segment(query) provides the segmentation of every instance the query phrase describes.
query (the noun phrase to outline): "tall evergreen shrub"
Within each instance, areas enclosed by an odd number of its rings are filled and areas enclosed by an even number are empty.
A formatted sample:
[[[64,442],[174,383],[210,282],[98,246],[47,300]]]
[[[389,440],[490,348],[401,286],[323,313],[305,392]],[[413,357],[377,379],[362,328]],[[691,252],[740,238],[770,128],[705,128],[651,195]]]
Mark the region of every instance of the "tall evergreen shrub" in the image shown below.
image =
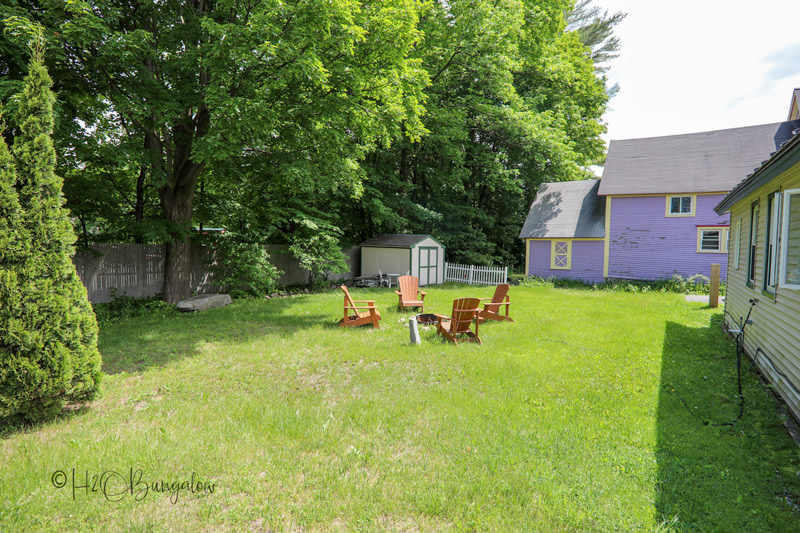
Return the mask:
[[[19,106],[19,133],[14,140],[12,154],[0,135],[0,418],[36,421],[48,419],[62,410],[66,403],[79,403],[93,399],[99,388],[101,359],[97,347],[97,323],[86,293],[71,260],[76,236],[63,205],[62,180],[55,172],[55,152],[52,141],[54,96],[51,90],[52,82],[43,63],[43,48],[35,45]]]

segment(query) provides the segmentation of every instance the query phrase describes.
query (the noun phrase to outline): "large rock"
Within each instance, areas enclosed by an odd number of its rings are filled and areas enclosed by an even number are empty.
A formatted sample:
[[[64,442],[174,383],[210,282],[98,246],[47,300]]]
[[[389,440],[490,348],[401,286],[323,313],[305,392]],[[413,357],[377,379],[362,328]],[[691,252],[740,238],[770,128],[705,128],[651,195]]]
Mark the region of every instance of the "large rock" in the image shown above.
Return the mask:
[[[201,311],[219,307],[223,307],[231,303],[231,297],[227,294],[206,294],[202,295],[198,295],[180,302],[176,305],[176,309],[184,312]]]

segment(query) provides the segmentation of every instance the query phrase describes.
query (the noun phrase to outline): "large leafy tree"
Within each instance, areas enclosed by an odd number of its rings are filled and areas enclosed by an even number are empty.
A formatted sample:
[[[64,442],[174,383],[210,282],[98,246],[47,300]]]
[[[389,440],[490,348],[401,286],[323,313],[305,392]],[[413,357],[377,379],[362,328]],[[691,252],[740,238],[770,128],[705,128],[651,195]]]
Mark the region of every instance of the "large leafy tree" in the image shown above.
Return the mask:
[[[265,189],[290,185],[298,194],[318,197],[333,189],[353,196],[360,191],[359,157],[379,142],[396,136],[398,124],[405,122],[407,135],[413,136],[422,130],[418,119],[425,76],[408,54],[417,39],[417,6],[415,0],[389,0],[378,2],[347,0],[314,1],[166,0],[159,3],[139,0],[76,1],[63,3],[19,1],[17,11],[44,25],[57,53],[53,67],[82,127],[74,129],[73,146],[82,145],[81,136],[102,137],[103,144],[117,147],[122,161],[104,159],[105,172],[124,168],[140,214],[146,203],[147,183],[156,190],[165,229],[168,233],[164,289],[164,300],[174,302],[188,296],[189,232],[197,187],[208,170],[217,165],[217,175],[242,176]]]
[[[355,243],[381,232],[432,232],[448,246],[450,258],[463,261],[516,263],[522,255],[517,233],[540,181],[588,178],[587,167],[603,156],[601,117],[607,100],[602,63],[618,45],[609,31],[618,20],[567,0],[465,0],[358,2],[354,0],[278,2],[162,2],[158,5],[134,1],[70,2],[57,9],[50,3],[16,1],[19,10],[46,22],[62,54],[55,63],[66,115],[79,117],[62,135],[70,202],[85,238],[98,239],[93,230],[115,239],[170,241],[170,259],[185,250],[189,213],[195,222],[302,246],[302,236],[321,233]],[[174,299],[174,271],[168,263],[166,299]],[[581,31],[601,18],[601,33]]]
[[[455,261],[516,263],[524,255],[517,236],[539,182],[589,177],[587,169],[603,152],[601,119],[607,99],[602,76],[595,72],[590,53],[574,32],[566,31],[565,13],[572,4],[559,0],[451,0],[431,3],[420,25],[426,39],[414,50],[432,78],[427,93],[425,125],[430,132],[420,140],[398,138],[390,149],[373,151],[367,158],[370,174],[363,199],[356,203],[366,223],[348,228],[358,239],[380,232],[407,231],[433,233],[448,246],[448,256]]]
[[[66,402],[82,402],[92,399],[97,392],[100,378],[100,355],[97,349],[97,324],[84,287],[71,260],[75,235],[63,203],[61,191],[62,180],[55,172],[56,157],[52,142],[54,96],[50,89],[51,81],[43,64],[41,40],[37,40],[23,92],[18,101],[17,129],[11,154],[4,139],[0,135],[0,234],[0,330],[0,416],[33,420],[46,419],[61,410]]]

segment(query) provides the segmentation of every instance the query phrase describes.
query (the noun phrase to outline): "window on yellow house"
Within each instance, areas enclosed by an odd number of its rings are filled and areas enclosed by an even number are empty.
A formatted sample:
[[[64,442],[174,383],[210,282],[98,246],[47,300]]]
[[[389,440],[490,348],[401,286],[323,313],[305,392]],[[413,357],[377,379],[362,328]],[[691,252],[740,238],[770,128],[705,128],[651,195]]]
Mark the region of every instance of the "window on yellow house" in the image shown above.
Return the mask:
[[[765,249],[764,275],[763,288],[774,293],[778,280],[779,246],[782,196],[780,192],[776,192],[768,196],[767,201],[767,229]]]
[[[783,197],[782,238],[783,245],[780,254],[780,284],[781,288],[800,290],[800,189],[785,190]]]
[[[754,202],[751,206],[750,221],[750,229],[748,247],[747,284],[751,286],[754,284],[755,276],[757,248],[758,219],[759,215],[759,207],[758,202]]]

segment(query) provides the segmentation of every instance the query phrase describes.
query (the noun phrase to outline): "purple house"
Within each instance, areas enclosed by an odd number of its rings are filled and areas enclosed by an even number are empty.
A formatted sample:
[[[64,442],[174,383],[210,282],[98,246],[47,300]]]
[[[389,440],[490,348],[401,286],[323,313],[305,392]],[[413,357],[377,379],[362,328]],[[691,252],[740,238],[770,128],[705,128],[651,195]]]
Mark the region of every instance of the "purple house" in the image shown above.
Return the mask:
[[[526,274],[535,276],[577,279],[594,283],[610,278],[648,280],[667,279],[676,276],[710,275],[710,264],[719,263],[725,276],[730,222],[728,214],[718,215],[713,209],[730,190],[781,146],[800,125],[800,120],[708,132],[629,140],[611,141],[602,179],[541,184],[519,237],[526,241]]]
[[[605,239],[605,198],[598,195],[600,180],[569,181],[541,184],[520,234],[526,239],[526,273],[537,276],[576,279],[590,283],[598,283],[604,280],[602,267],[604,259]]]

